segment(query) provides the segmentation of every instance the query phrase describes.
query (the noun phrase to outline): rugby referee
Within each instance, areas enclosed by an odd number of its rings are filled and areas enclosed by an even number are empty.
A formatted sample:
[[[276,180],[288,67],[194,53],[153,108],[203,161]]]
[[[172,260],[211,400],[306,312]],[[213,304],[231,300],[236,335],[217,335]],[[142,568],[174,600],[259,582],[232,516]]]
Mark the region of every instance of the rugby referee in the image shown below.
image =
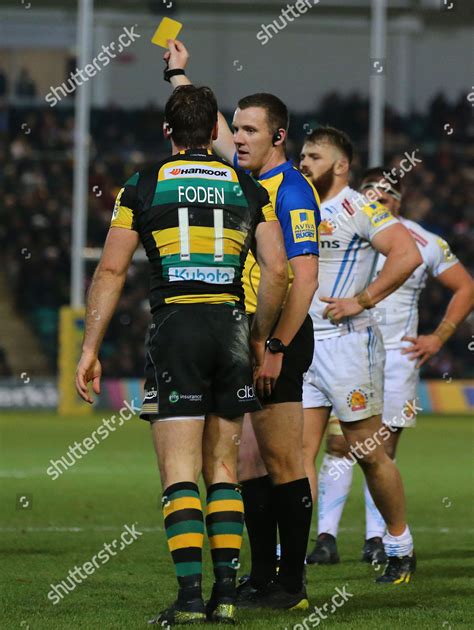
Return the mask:
[[[302,455],[303,435],[302,391],[304,374],[310,366],[314,343],[311,320],[308,311],[318,284],[318,246],[319,200],[315,188],[286,158],[285,149],[289,118],[285,104],[273,94],[260,93],[240,99],[233,120],[234,133],[229,129],[223,116],[219,113],[219,134],[214,146],[217,152],[229,162],[250,171],[267,190],[282,228],[292,281],[281,316],[268,341],[264,361],[259,373],[259,394],[264,410],[251,412],[251,422],[245,419],[239,459],[239,479],[242,483],[246,522],[252,554],[252,568],[250,577],[239,585],[239,606],[257,608],[306,609],[309,605],[303,580],[304,564],[312,514],[311,493]],[[165,75],[174,86],[191,83],[184,73],[189,55],[181,41],[168,40],[169,49],[164,58],[168,65]],[[254,313],[260,299],[261,269],[250,253],[244,270],[244,282],[247,313]],[[281,558],[278,576],[276,569],[277,527],[281,546]]]
[[[211,621],[233,622],[235,614],[235,582],[243,529],[243,503],[237,480],[237,452],[243,415],[262,408],[254,393],[251,350],[261,363],[267,339],[281,308],[288,287],[287,262],[281,230],[265,189],[242,171],[235,169],[213,154],[210,147],[218,132],[216,99],[209,88],[189,86],[176,89],[166,104],[164,133],[171,141],[173,155],[148,169],[132,175],[118,194],[105,246],[88,295],[83,353],[77,368],[76,387],[83,400],[93,403],[87,386],[90,381],[96,394],[100,392],[101,367],[98,357],[101,342],[120,295],[132,256],[141,240],[150,263],[152,320],[147,338],[144,397],[141,416],[150,422],[162,481],[164,525],[176,571],[179,588],[176,601],[150,622],[162,625]],[[197,482],[202,471],[207,487],[206,521],[216,581],[206,610],[201,590],[204,519]],[[251,333],[244,309],[243,268],[251,244],[261,269],[258,303]]]

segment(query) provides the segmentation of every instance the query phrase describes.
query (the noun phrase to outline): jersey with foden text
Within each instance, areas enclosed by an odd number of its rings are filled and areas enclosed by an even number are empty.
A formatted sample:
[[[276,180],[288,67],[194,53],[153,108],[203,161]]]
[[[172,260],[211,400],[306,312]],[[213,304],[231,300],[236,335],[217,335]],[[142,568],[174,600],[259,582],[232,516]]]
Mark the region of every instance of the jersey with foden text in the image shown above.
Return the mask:
[[[400,216],[400,221],[408,229],[415,241],[422,257],[423,262],[412,274],[402,286],[379,303],[376,308],[376,318],[383,337],[385,347],[389,349],[401,348],[404,344],[401,339],[406,335],[416,337],[418,329],[418,305],[420,294],[425,286],[428,275],[437,276],[458,263],[458,259],[451,251],[447,242],[435,234],[426,230],[416,223]],[[376,273],[380,272],[385,260],[384,255],[379,255],[376,268]]]
[[[258,224],[268,220],[277,220],[265,189],[242,171],[234,168],[206,149],[194,149],[180,152],[151,168],[133,175],[118,193],[110,227],[118,227],[137,231],[144,247],[150,264],[150,301],[152,313],[161,306],[178,303],[227,303],[244,307],[244,293],[241,279],[246,258]]]
[[[370,243],[374,236],[383,230],[399,222],[384,206],[377,202],[373,203],[347,185],[338,195],[322,203],[321,207],[319,277],[319,285],[310,309],[316,339],[334,337],[369,326],[373,323],[371,313],[367,310],[336,325],[328,319],[323,319],[323,314],[328,304],[322,301],[320,297],[353,297],[367,287],[374,272],[377,253]]]

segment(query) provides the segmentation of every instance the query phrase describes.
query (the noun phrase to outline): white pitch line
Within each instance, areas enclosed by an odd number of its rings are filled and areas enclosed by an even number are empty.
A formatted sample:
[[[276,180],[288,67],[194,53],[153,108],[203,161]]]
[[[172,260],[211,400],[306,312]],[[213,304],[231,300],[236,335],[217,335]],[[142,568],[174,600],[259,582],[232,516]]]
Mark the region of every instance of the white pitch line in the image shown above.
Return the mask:
[[[0,532],[5,533],[16,533],[20,532],[33,533],[46,533],[50,532],[61,533],[101,532],[112,531],[121,531],[118,526],[107,525],[103,526],[84,527],[66,526],[53,526],[37,527],[33,526],[19,527],[0,527]],[[410,527],[411,531],[419,533],[435,533],[439,534],[462,533],[474,534],[474,528],[445,528],[447,527],[438,528],[421,526],[419,527]],[[164,531],[164,527],[156,526],[146,527],[145,526],[138,528],[142,531],[147,533],[160,532]],[[339,531],[346,532],[358,532],[360,528],[348,527],[341,527]]]

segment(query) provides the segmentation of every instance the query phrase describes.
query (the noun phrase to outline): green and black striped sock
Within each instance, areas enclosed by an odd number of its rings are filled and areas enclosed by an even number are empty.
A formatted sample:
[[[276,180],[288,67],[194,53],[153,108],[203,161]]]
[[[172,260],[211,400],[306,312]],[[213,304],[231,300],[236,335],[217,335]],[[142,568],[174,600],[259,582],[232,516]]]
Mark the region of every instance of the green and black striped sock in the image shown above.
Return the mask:
[[[165,529],[169,548],[174,562],[179,588],[178,600],[183,602],[202,597],[201,589],[202,573],[202,552],[204,533],[203,513],[200,499],[198,486],[193,482],[180,482],[170,486],[164,491],[162,503]]]
[[[216,584],[218,589],[231,595],[234,593],[237,570],[240,566],[239,559],[242,542],[244,519],[244,510],[240,487],[236,484],[221,482],[208,487],[206,515],[206,524],[211,550]]]

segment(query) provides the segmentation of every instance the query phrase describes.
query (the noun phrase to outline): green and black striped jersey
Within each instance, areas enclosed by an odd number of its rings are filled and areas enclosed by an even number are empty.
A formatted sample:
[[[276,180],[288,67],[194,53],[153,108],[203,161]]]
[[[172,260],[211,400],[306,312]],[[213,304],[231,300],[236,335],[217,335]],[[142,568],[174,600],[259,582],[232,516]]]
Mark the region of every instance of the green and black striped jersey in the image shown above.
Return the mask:
[[[242,170],[233,167],[207,149],[190,149],[179,153],[146,170],[134,174],[118,192],[110,226],[138,231],[151,266],[150,301],[152,313],[160,306],[175,303],[229,303],[244,306],[242,274],[248,252],[258,223],[277,219],[266,190]]]

